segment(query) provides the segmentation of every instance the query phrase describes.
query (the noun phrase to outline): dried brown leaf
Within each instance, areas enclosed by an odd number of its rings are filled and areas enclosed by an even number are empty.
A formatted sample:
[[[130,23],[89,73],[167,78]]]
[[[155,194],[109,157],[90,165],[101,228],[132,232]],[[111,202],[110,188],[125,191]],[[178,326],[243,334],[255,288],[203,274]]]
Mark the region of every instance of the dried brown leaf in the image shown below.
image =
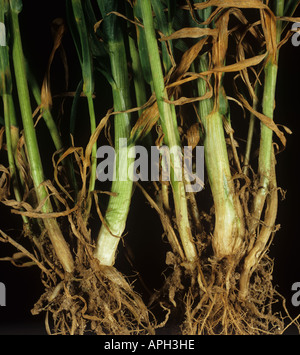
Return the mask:
[[[273,62],[276,62],[277,48],[277,36],[276,19],[275,15],[270,11],[262,11],[261,9],[260,14],[261,12],[261,18],[262,26],[264,34],[266,46],[267,51],[270,57]]]
[[[196,58],[206,42],[208,38],[204,38],[198,42],[184,53],[178,66],[171,75],[168,86],[167,87],[168,97],[172,97],[174,94],[177,86],[181,85],[184,81],[177,82],[188,70],[193,62]],[[145,136],[152,128],[157,122],[159,118],[159,112],[156,100],[151,106],[146,108],[143,112],[134,126],[131,132],[131,138],[138,136],[141,137]],[[204,97],[194,98],[181,98],[177,100],[172,101],[165,100],[172,104],[178,105],[190,102],[198,101],[207,98],[211,97],[213,91],[209,91]],[[147,104],[148,104],[156,97],[151,97]]]
[[[52,25],[53,25],[52,29],[53,37],[54,41],[53,48],[50,55],[47,68],[42,85],[41,92],[41,107],[46,109],[50,109],[52,105],[52,98],[50,80],[50,75],[51,67],[56,51],[60,48],[62,48],[62,41],[66,28],[65,24],[63,19],[59,18],[53,21]],[[68,79],[68,75],[65,52],[62,49],[62,53],[63,63],[65,68],[66,78],[66,82]]]
[[[178,39],[183,38],[199,38],[205,36],[217,36],[218,32],[217,29],[204,28],[200,28],[195,27],[191,28],[183,28],[175,32],[168,36],[161,37],[161,41],[165,41]]]
[[[207,38],[203,38],[184,53],[181,59],[180,63],[174,72],[172,76],[170,82],[174,82],[189,70],[190,67],[194,60],[196,59],[204,45],[207,41]]]
[[[152,105],[144,110],[141,115],[132,129],[131,134],[131,138],[135,137],[137,135],[140,137],[144,137],[152,128],[157,122],[159,118],[159,112],[157,102],[154,102]]]
[[[2,149],[3,145],[3,139],[5,131],[5,127],[3,127],[5,126],[1,127],[0,132],[0,150]]]
[[[218,34],[217,38],[213,41],[212,54],[213,64],[218,67],[222,66],[224,62],[227,51],[228,45],[228,27],[229,19],[231,12],[235,9],[230,9],[222,14],[216,22],[216,29],[218,30]]]
[[[266,57],[266,53],[263,53],[265,54],[255,56],[251,58],[248,58],[232,64],[226,66],[216,67],[210,70],[200,73],[203,75],[208,75],[214,73],[218,73],[235,72],[240,71],[248,67],[251,67],[257,65],[262,62],[265,57]]]
[[[164,230],[173,249],[177,251],[181,258],[184,260],[184,253],[180,244],[178,241],[176,234],[173,228],[170,220],[168,216],[157,204],[143,187],[137,182],[136,183],[136,184],[144,195],[147,200],[154,209],[155,209],[159,216]]]
[[[223,1],[217,0],[208,0],[208,1],[200,3],[195,3],[194,6],[195,9],[200,10],[207,8],[207,7],[216,6],[220,8],[234,7],[239,8],[247,8],[264,9],[268,9],[268,6],[264,5],[261,0],[221,0]],[[185,8],[189,8],[186,5]]]
[[[300,17],[276,17],[276,19],[280,21],[295,22],[300,22]]]
[[[137,26],[139,26],[143,28],[144,28],[143,24],[136,18],[136,21],[134,21],[129,18],[123,14],[116,11],[112,11],[107,14],[108,17],[111,14],[113,14],[124,19],[129,22]],[[98,27],[100,26],[96,27],[96,30]]]
[[[291,131],[291,129],[284,125],[280,124],[278,124],[278,126],[283,128],[284,129],[286,133],[290,134],[290,135],[294,133]]]
[[[191,146],[193,150],[196,146],[197,146],[200,140],[200,127],[199,123],[195,123],[187,130],[187,134],[186,132],[188,146]]]
[[[25,255],[33,261],[46,275],[49,275],[50,273],[40,261],[31,253],[21,245],[18,243],[16,241],[1,230],[0,229],[0,233],[2,237],[0,238],[0,242],[4,242],[4,243],[8,242],[19,250]]]

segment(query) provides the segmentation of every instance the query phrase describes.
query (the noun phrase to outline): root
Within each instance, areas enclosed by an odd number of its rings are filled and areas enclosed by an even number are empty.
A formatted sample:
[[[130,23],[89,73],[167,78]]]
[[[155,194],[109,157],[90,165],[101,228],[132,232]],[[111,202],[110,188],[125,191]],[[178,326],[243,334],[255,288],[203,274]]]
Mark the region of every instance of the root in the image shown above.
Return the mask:
[[[50,287],[40,298],[32,310],[32,314],[37,314],[43,311],[47,311],[46,324],[47,333],[56,334],[68,334],[72,335],[76,334],[80,335],[90,333],[100,335],[154,334],[154,328],[149,319],[149,313],[144,303],[138,294],[134,292],[132,288],[127,282],[122,274],[112,267],[101,267],[96,260],[93,260],[90,268],[85,268],[81,266],[76,269],[76,274],[54,286]],[[51,315],[52,325],[49,324],[49,315]]]
[[[188,292],[185,299],[186,309],[186,318],[182,326],[182,333],[191,335],[210,334],[225,334],[244,335],[267,334],[278,334],[284,327],[283,318],[279,315],[273,314],[273,305],[276,301],[276,293],[271,282],[272,278],[272,261],[266,258],[256,271],[249,288],[249,299],[246,301],[240,299],[238,295],[238,282],[240,274],[234,269],[228,266],[228,260],[220,264],[211,265],[209,279],[207,270],[205,274],[209,282],[207,288],[203,291],[203,286],[195,284]]]
[[[22,259],[18,255],[18,261],[14,257],[5,259],[14,262],[18,262],[18,266],[26,266],[30,261],[30,265],[37,265],[41,271],[41,280],[45,287],[45,291],[36,303],[31,311],[33,315],[46,313],[46,329],[49,334],[82,334],[117,335],[142,334],[154,334],[156,325],[154,316],[148,310],[141,296],[135,292],[133,285],[129,283],[123,274],[113,267],[103,266],[93,256],[93,245],[85,223],[82,223],[82,215],[78,210],[76,215],[68,215],[70,231],[66,227],[65,234],[69,233],[69,239],[72,243],[76,251],[75,256],[74,269],[72,273],[64,272],[53,247],[45,232],[38,238],[31,231],[27,231],[26,236],[31,242],[31,252],[0,230],[0,242],[10,243],[18,249]]]
[[[196,268],[190,268],[186,265],[176,263],[177,259],[173,258],[173,271],[167,279],[164,287],[157,296],[163,306],[164,310],[168,309],[171,315],[168,319],[168,326],[172,328],[179,324],[178,334],[189,335],[248,335],[271,334],[281,334],[285,329],[285,317],[280,313],[274,312],[274,305],[282,299],[281,295],[276,291],[272,284],[273,262],[266,254],[261,260],[249,283],[249,296],[246,300],[239,298],[239,283],[241,267],[229,259],[218,260],[214,259],[208,259]]]

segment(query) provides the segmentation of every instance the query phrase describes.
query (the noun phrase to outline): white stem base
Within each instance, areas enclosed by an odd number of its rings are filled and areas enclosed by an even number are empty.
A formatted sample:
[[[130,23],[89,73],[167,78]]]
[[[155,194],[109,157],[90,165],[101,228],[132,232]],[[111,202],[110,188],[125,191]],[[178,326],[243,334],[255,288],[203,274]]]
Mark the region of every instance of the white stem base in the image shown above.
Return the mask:
[[[98,259],[101,265],[109,266],[113,266],[115,262],[116,251],[123,232],[125,228],[125,222],[123,226],[119,226],[118,230],[110,230],[114,234],[112,235],[105,225],[102,225],[100,230],[96,248],[94,252],[94,257]]]

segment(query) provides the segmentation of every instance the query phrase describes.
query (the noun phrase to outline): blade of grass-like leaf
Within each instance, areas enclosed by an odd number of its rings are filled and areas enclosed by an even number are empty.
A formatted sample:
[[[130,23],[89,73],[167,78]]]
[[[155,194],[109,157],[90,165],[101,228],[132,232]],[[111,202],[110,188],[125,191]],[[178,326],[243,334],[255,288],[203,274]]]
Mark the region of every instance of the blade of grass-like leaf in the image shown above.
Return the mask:
[[[81,63],[83,82],[83,91],[87,98],[89,115],[90,117],[90,126],[91,134],[95,133],[96,125],[96,121],[94,105],[93,100],[94,84],[93,67],[93,60],[91,55],[90,42],[87,30],[87,27],[82,5],[80,0],[72,0],[72,7],[76,25],[77,30],[79,34],[80,43],[81,51],[81,56],[82,60]],[[93,191],[95,186],[96,178],[96,164],[97,144],[95,143],[92,150],[91,157],[91,163],[89,185],[89,192]],[[89,195],[86,208],[86,216],[88,217],[91,206],[91,200]]]
[[[177,0],[167,0],[168,14],[168,22],[170,26],[172,26],[175,16],[177,8]]]
[[[83,79],[81,79],[77,86],[73,100],[71,109],[70,118],[70,136],[73,136],[73,138],[75,134],[77,115],[77,113],[79,101],[83,87]]]
[[[80,38],[77,28],[73,13],[72,4],[71,0],[66,0],[66,16],[68,24],[68,29],[70,30],[76,50],[80,64],[82,63],[82,51]]]
[[[250,159],[252,146],[254,130],[255,120],[255,115],[251,112],[250,117],[247,139],[245,154],[243,170],[243,174],[247,175],[250,164]],[[253,110],[257,111],[258,99],[259,87],[258,83],[256,83],[255,88],[255,94],[253,100]]]
[[[96,22],[96,17],[94,13],[94,10],[90,1],[83,1],[83,7],[86,20],[86,26],[87,26],[90,43],[90,49],[95,62],[94,63],[94,69],[99,71],[106,79],[112,87],[114,85],[114,81],[112,77],[109,59],[108,51],[104,42],[98,39],[103,37],[103,32],[98,29],[100,28],[95,26]],[[99,38],[96,36],[99,35]]]
[[[168,37],[173,31],[171,25],[172,24],[168,22],[168,16],[165,14],[164,7],[160,0],[151,0],[152,5],[156,18],[157,26],[159,30],[163,35]],[[172,65],[169,54],[168,53],[167,43],[162,42],[162,53],[163,63],[165,71],[165,75],[169,71]],[[169,42],[171,48],[170,49],[172,52],[172,44],[173,43]]]
[[[300,1],[298,0],[287,0],[285,5],[284,6],[284,10],[283,15],[288,17],[293,16],[294,13],[297,8],[300,4]]]
[[[147,45],[146,41],[144,28],[138,26],[136,27],[137,35],[137,45],[142,69],[144,78],[146,82],[150,85],[152,90],[153,85],[151,71],[150,62],[149,58]],[[135,4],[133,10],[135,18],[136,17],[140,20],[142,15],[141,12],[140,3],[138,0]]]
[[[135,93],[136,103],[138,107],[142,107],[146,104],[147,100],[147,96],[146,89],[147,84],[144,78],[140,59],[139,54],[134,38],[130,34],[128,37],[129,50],[131,59],[131,63]],[[150,134],[146,134],[146,136],[143,140],[144,145],[150,147],[152,144],[152,138]],[[129,140],[130,144],[135,143],[136,141],[136,137],[133,137],[133,140]],[[138,112],[139,117],[143,114],[143,109],[141,108]],[[129,10],[127,5],[126,12],[129,16]],[[130,25],[128,25],[128,32],[130,32]],[[132,133],[131,136],[132,138]]]

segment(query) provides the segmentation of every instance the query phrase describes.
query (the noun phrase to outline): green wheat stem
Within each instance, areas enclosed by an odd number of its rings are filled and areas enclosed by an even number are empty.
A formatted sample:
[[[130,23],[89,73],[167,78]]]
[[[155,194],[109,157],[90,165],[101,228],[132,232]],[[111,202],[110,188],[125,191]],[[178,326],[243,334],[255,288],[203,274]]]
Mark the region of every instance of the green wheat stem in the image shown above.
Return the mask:
[[[133,78],[135,90],[135,94],[137,106],[140,107],[144,105],[147,101],[146,93],[146,89],[145,82],[143,76],[140,60],[137,48],[136,47],[134,39],[129,36],[129,47],[132,64]],[[139,116],[142,114],[141,108],[138,112]]]
[[[284,14],[285,4],[285,0],[278,0],[276,1],[275,2],[276,5],[275,10],[276,16],[283,16]],[[277,43],[279,43],[281,39],[283,24],[282,26],[282,21],[277,21],[276,26],[276,35]]]
[[[88,191],[91,192],[95,189],[96,177],[96,171],[97,165],[96,167],[97,160],[96,162],[97,148],[97,143],[94,143],[92,148],[90,160],[91,160],[90,171],[89,186]],[[93,93],[86,93],[88,103],[88,107],[90,119],[90,124],[91,134],[95,133],[96,127],[96,119],[94,105],[92,94]],[[90,197],[87,202],[85,214],[87,219],[89,216],[91,205],[92,200]]]
[[[10,67],[8,46],[0,46],[0,75],[1,79],[0,88],[0,95],[2,96],[4,112],[4,117],[6,141],[6,146],[12,186],[16,200],[20,202],[22,201],[22,197],[19,184],[17,170],[15,160],[15,156],[19,134],[12,96],[12,79]],[[0,2],[0,21],[5,24],[5,15],[8,11],[8,4],[2,0]],[[28,219],[22,215],[24,223],[28,223]]]
[[[213,244],[215,255],[220,258],[231,255],[237,251],[241,241],[241,237],[243,233],[243,225],[240,216],[241,212],[238,202],[235,197],[235,190],[231,174],[226,144],[222,115],[222,111],[213,111],[214,105],[213,99],[207,99],[199,102],[199,110],[200,116],[204,129],[204,143],[205,161],[209,182],[213,197],[215,210],[215,227],[214,231]],[[205,72],[208,68],[208,59],[205,53],[199,59],[199,72]],[[202,96],[207,92],[207,83],[203,78],[197,81],[199,95]]]
[[[164,135],[164,141],[170,150],[174,147],[181,147],[177,124],[176,120],[176,116],[172,115],[172,110],[169,104],[164,101],[169,98],[168,97],[164,82],[161,59],[160,60],[159,50],[155,33],[150,0],[142,0],[140,3],[148,51],[150,58],[150,63],[154,89],[160,115],[160,121]],[[183,181],[177,181],[174,175],[171,172],[171,182],[174,200],[177,225],[187,260],[193,263],[197,258],[197,252],[193,240],[189,220],[185,190],[185,187]],[[171,159],[171,167],[174,167],[174,157],[172,154]]]
[[[256,119],[255,115],[251,112],[250,117],[246,145],[244,163],[243,170],[243,174],[247,175],[248,173],[249,166],[250,162],[251,151],[252,147],[254,130]],[[257,97],[259,90],[259,85],[258,82],[255,86],[255,96],[253,100],[253,110],[257,110],[258,101],[258,97]]]
[[[124,147],[120,147],[121,139],[129,140],[131,129],[131,115],[125,111],[131,108],[130,87],[128,76],[127,59],[124,39],[121,29],[117,20],[112,14],[107,16],[110,10],[115,9],[116,3],[109,1],[97,1],[104,20],[104,24],[106,39],[111,67],[111,71],[114,82],[112,86],[113,103],[115,112],[122,112],[114,116],[115,162],[115,169],[111,189],[113,196],[110,196],[106,212],[104,217],[105,221],[102,225],[99,232],[97,242],[96,249],[94,254],[101,264],[110,266],[114,264],[116,252],[119,242],[124,232],[131,202],[131,198],[133,190],[133,182],[130,176],[131,172],[129,168],[131,161],[128,157],[128,151],[135,148],[133,144]]]
[[[22,197],[19,184],[18,179],[17,171],[14,156],[15,158],[15,148],[13,142],[13,131],[17,129],[18,131],[18,128],[12,125],[10,121],[11,112],[10,107],[10,101],[11,95],[7,94],[3,94],[4,117],[5,123],[6,142],[8,159],[12,184],[13,189],[15,197],[18,202],[22,202]],[[23,222],[27,224],[29,219],[25,216],[22,216]]]
[[[19,102],[23,125],[26,145],[31,174],[33,181],[38,202],[43,202],[42,211],[45,213],[51,213],[53,210],[46,188],[43,184],[44,180],[44,175],[39,150],[37,139],[32,116],[32,112],[26,72],[25,61],[22,46],[18,15],[22,8],[22,0],[10,0],[11,28],[13,37],[12,50],[14,68]],[[72,256],[55,218],[45,218],[43,221],[57,256],[65,271],[72,272],[74,267]]]
[[[270,176],[272,168],[272,160],[271,160],[273,149],[273,131],[263,123],[261,122],[260,127],[261,127],[258,167],[258,171],[260,178],[260,188],[255,197],[253,205],[253,222],[251,232],[252,233],[261,217],[267,194],[269,193]],[[272,119],[274,115],[276,88],[278,69],[279,50],[277,50],[275,60],[270,53],[264,68],[264,85],[262,106],[263,114]],[[284,0],[280,0],[276,2],[276,9],[275,7],[276,16],[283,16],[284,12]],[[277,27],[277,43],[279,43],[281,38],[282,23],[279,20],[276,25]]]

